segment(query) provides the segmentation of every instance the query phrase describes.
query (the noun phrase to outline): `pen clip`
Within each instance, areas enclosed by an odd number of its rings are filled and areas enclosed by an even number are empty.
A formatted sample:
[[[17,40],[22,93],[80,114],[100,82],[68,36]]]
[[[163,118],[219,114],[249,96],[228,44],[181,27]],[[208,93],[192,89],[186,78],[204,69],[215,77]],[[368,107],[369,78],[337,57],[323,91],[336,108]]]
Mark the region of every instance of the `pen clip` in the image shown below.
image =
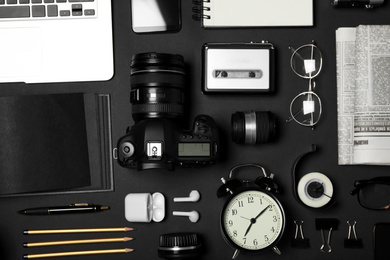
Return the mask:
[[[82,207],[85,206],[83,207],[88,206],[94,206],[94,204],[92,203],[76,203],[68,205],[71,207]]]

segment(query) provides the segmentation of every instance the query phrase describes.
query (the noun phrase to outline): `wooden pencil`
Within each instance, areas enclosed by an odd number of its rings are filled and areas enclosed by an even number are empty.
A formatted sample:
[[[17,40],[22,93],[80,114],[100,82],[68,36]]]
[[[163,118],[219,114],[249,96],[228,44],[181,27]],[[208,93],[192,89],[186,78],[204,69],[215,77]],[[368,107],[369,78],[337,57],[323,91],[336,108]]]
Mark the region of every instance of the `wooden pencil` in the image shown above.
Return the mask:
[[[122,242],[124,242],[132,240],[132,238],[128,237],[119,237],[115,238],[108,238],[90,239],[70,240],[55,241],[39,242],[34,242],[24,243],[23,246],[26,247],[34,247],[51,246],[64,245],[79,244],[100,243]]]
[[[126,253],[134,251],[132,250],[134,249],[125,248],[123,249],[111,249],[97,250],[81,251],[77,251],[63,252],[51,253],[35,254],[23,255],[24,259],[34,259],[41,258],[56,257],[73,256],[88,255],[105,254]]]
[[[119,228],[98,228],[78,229],[63,229],[43,230],[24,230],[23,234],[28,235],[47,234],[55,234],[74,233],[85,233],[104,232],[125,232],[134,230],[133,228],[123,227]]]

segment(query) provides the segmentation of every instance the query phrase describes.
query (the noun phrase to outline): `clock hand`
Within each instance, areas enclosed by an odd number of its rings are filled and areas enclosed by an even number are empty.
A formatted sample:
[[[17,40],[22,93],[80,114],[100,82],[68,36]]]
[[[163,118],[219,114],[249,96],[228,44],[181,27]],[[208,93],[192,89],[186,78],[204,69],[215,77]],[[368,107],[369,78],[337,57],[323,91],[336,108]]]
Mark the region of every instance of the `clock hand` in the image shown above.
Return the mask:
[[[245,236],[247,235],[251,228],[254,223],[256,223],[257,218],[261,216],[271,205],[269,205],[261,211],[255,218],[251,218],[250,221],[251,222],[244,235]]]
[[[252,226],[255,221],[253,221],[254,219],[249,220],[251,221],[251,222],[244,235],[244,237],[247,235],[250,230]]]
[[[269,205],[265,208],[254,218],[255,220],[263,214],[271,205]]]

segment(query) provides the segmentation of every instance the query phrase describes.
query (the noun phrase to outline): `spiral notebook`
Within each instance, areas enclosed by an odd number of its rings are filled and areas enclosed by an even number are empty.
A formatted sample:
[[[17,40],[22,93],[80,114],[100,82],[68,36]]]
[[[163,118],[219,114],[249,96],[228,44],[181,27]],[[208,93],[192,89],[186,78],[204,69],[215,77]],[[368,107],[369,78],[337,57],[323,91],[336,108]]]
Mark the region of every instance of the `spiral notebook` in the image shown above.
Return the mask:
[[[206,28],[241,27],[255,27],[278,26],[313,26],[313,0],[197,0],[193,1],[196,6],[193,7],[194,14],[193,18],[202,20],[202,27]]]

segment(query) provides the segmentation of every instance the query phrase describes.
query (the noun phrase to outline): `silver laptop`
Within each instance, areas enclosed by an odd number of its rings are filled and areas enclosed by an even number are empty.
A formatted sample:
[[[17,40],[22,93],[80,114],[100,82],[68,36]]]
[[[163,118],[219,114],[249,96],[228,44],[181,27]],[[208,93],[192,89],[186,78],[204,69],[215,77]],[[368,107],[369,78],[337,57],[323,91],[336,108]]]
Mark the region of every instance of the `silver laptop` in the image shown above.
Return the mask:
[[[114,73],[113,56],[111,0],[0,0],[0,82],[19,82],[34,83],[55,82],[102,81],[111,79]]]

